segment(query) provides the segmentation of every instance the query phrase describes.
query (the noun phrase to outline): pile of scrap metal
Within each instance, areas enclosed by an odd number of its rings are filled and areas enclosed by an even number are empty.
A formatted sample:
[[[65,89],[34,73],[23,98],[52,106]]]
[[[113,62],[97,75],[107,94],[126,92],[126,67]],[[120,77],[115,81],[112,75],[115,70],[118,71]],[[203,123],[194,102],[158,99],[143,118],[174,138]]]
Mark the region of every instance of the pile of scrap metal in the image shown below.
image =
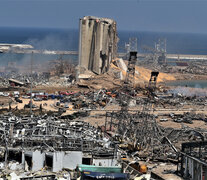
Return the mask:
[[[122,111],[107,113],[105,129],[107,134],[115,141],[119,142],[118,146],[118,150],[120,153],[122,158],[122,162],[126,167],[135,168],[128,172],[136,172],[135,169],[139,173],[143,171],[140,162],[148,164],[150,161],[150,164],[161,162],[171,162],[171,165],[178,165],[180,162],[181,143],[190,141],[203,143],[207,139],[206,130],[199,128],[190,128],[183,125],[182,128],[168,128],[158,125],[155,120],[155,116],[144,111],[139,112]],[[153,177],[156,179],[162,179],[158,177],[157,171],[155,171],[157,165],[155,165],[150,168],[146,170],[144,172],[151,173],[151,177]],[[181,166],[188,166],[183,158]],[[188,174],[185,170],[186,168],[181,169],[182,173]],[[201,164],[205,166],[198,171],[201,171],[206,168],[206,164]],[[192,175],[194,171],[192,167],[190,170]],[[169,174],[174,174],[178,172],[175,169],[175,172]],[[195,164],[201,161],[196,160]],[[190,163],[193,158],[189,158]],[[189,156],[185,155],[186,159]],[[205,156],[203,153],[203,159]]]
[[[151,104],[149,103],[143,105],[143,111],[136,111],[132,112],[128,111],[108,112],[106,115],[105,129],[107,134],[108,134],[115,140],[121,142],[118,146],[119,151],[121,152],[122,156],[135,162],[152,160],[161,161],[167,161],[171,160],[177,163],[178,161],[179,150],[181,149],[181,143],[191,140],[195,141],[206,140],[207,136],[204,129],[194,129],[183,125],[181,129],[176,129],[163,127],[158,124],[155,120],[155,116],[148,112],[152,111]]]
[[[113,102],[116,103],[116,102],[119,92],[115,90],[110,90],[102,89],[95,91],[84,92],[68,93],[66,91],[64,96],[63,93],[61,97],[60,98],[60,102],[57,103],[61,106],[62,103],[69,105],[70,105],[74,108],[72,109],[92,109],[103,108],[107,105]]]
[[[61,74],[61,75],[57,77],[58,76],[53,75],[49,72],[40,72],[26,73],[8,72],[2,72],[0,75],[1,79],[0,83],[0,87],[29,87],[31,81],[34,87],[35,86],[54,86],[58,85],[65,86],[69,86],[74,83],[75,79],[75,77],[74,75],[70,73],[66,74]]]
[[[74,170],[78,164],[86,163],[98,165],[106,166],[111,165],[115,166],[117,163],[117,151],[113,142],[109,141],[101,131],[92,126],[87,123],[75,121],[69,121],[66,119],[63,120],[55,116],[36,116],[32,117],[26,116],[15,116],[11,114],[5,114],[0,116],[0,125],[1,123],[0,134],[1,137],[0,142],[1,145],[0,150],[1,154],[0,155],[1,165],[0,169],[2,176],[0,177],[5,177],[13,171],[21,177],[29,176],[34,172],[40,171],[44,168],[44,173],[51,172],[58,172],[64,170],[62,169]]]
[[[0,82],[0,86],[5,87],[5,86],[9,86],[28,87],[28,86],[32,80],[33,84],[34,85],[38,85],[47,84],[49,81],[49,76],[44,73],[36,73],[36,72],[31,74],[27,73],[23,74],[21,73],[9,72],[5,72],[0,74],[1,76],[2,81]]]

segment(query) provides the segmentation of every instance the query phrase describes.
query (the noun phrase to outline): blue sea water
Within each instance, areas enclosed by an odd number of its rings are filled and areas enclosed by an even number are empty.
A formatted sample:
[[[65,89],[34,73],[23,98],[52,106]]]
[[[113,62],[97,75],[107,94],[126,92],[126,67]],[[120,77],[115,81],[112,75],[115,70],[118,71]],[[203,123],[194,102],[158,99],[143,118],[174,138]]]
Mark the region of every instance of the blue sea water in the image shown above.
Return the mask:
[[[0,43],[28,43],[32,45],[37,49],[41,49],[44,48],[50,50],[78,50],[78,38],[79,34],[78,29],[60,29],[38,28],[24,28],[4,27],[0,27]],[[123,51],[125,42],[129,42],[128,41],[130,37],[137,37],[138,41],[138,51],[143,53],[143,46],[147,45],[153,47],[155,42],[160,38],[166,38],[167,42],[167,53],[192,54],[207,54],[207,34],[201,34],[179,33],[173,33],[151,32],[146,32],[124,31],[118,31],[119,41],[118,45],[119,51]]]
[[[71,50],[78,51],[78,39],[79,33],[77,29],[59,29],[37,28],[24,28],[4,27],[0,27],[0,43],[10,43],[29,44],[33,45],[35,49],[58,50]],[[118,31],[119,40],[118,47],[118,52],[124,52],[124,46],[126,42],[128,42],[130,37],[137,37],[138,41],[138,52],[142,53],[144,51],[143,47],[146,46],[154,47],[154,43],[160,38],[166,38],[167,42],[167,53],[184,54],[200,54],[207,55],[207,34],[198,34],[178,33],[144,32],[122,31]],[[25,55],[17,54],[0,54],[0,65],[7,63],[7,61],[19,61],[19,62],[23,59],[29,59],[29,57],[25,57]],[[60,58],[59,55],[35,55],[34,59],[38,59],[41,61],[48,60],[52,60]],[[77,56],[69,56],[65,55],[62,59],[70,59],[77,60]]]
[[[206,90],[207,86],[207,80],[178,80],[180,81],[176,81],[168,82],[167,85],[172,86],[188,87],[197,88],[203,88],[201,89],[205,88]]]
[[[30,44],[35,48],[33,49],[48,50],[66,50],[77,51],[78,47],[78,30],[70,29],[59,29],[37,28],[12,28],[0,27],[0,43],[23,44]],[[2,53],[0,53],[0,66],[5,66],[8,62],[9,61],[15,61],[19,63],[20,65],[31,59],[31,55],[27,54]],[[77,55],[64,55],[60,57],[60,55],[50,54],[34,54],[33,56],[34,62],[39,63],[43,61],[60,59],[69,60],[73,62],[77,62]]]
[[[35,49],[39,49],[58,50],[77,50],[78,46],[78,30],[70,29],[60,29],[40,28],[27,28],[7,27],[0,27],[0,43],[15,43],[20,44],[24,43],[25,44],[29,44],[33,45]]]

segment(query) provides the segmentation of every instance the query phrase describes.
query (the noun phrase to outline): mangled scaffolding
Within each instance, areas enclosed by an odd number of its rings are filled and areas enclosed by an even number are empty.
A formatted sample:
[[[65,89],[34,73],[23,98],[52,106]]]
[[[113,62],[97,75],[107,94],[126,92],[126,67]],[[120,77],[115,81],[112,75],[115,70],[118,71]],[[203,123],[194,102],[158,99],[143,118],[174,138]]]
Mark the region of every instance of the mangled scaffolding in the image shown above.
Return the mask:
[[[115,132],[120,135],[123,142],[130,144],[133,151],[136,151],[143,150],[143,152],[147,152],[147,156],[154,158],[158,158],[161,154],[163,154],[164,149],[162,149],[163,145],[161,145],[161,141],[164,136],[164,132],[163,132],[161,127],[157,124],[153,116],[150,112],[152,111],[152,106],[149,102],[143,106],[143,110],[129,113],[128,111],[123,111],[107,113],[106,116],[106,125],[105,123],[106,128],[105,129],[112,131],[112,130],[117,129]],[[155,153],[153,152],[158,150],[158,145],[159,147],[159,153]]]
[[[127,73],[126,75],[125,82],[123,83],[128,84],[129,84],[130,80],[131,77],[132,79],[132,84],[134,85],[135,67],[137,60],[137,51],[131,51],[129,57],[127,69]]]

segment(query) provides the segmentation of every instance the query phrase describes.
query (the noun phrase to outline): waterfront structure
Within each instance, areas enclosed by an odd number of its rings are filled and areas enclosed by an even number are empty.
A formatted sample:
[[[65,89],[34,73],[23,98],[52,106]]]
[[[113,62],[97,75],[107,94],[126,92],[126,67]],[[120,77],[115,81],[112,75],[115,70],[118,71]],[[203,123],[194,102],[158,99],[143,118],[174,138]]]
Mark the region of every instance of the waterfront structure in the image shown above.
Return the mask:
[[[116,23],[114,20],[106,18],[102,18],[91,16],[85,16],[84,18],[80,19],[79,36],[79,75],[84,74],[88,71],[90,71],[96,74],[101,74],[107,72],[109,69],[112,59],[116,58],[117,54],[117,43],[118,39],[117,36]]]

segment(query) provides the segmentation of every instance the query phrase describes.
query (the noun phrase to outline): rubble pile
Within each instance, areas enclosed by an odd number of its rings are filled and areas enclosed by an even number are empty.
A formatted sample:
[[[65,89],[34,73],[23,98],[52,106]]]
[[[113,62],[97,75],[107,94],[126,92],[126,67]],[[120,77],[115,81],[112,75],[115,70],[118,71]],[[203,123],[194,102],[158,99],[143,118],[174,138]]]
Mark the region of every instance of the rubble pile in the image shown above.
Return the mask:
[[[55,116],[47,116],[49,115],[31,117],[27,116],[15,116],[11,114],[3,114],[0,116],[1,128],[1,145],[5,144],[5,139],[6,137],[7,146],[15,148],[22,148],[22,145],[24,146],[23,148],[33,148],[31,149],[41,148],[41,150],[45,150],[49,147],[52,147],[53,150],[62,149],[75,150],[79,150],[82,148],[83,151],[87,151],[91,149],[95,150],[99,148],[98,144],[105,143],[101,140],[103,136],[97,129],[85,122],[71,121],[63,120]],[[78,142],[70,145],[69,141],[76,141]],[[72,145],[76,144],[76,146]],[[91,146],[88,145],[91,144]]]
[[[51,172],[56,173],[68,168],[67,172],[75,171],[75,165],[80,164],[87,164],[99,166],[119,166],[125,163],[125,168],[133,168],[131,164],[139,164],[140,161],[147,162],[173,161],[176,165],[179,159],[179,153],[183,142],[193,141],[197,142],[206,140],[206,123],[207,117],[204,113],[206,104],[206,94],[204,93],[193,95],[191,91],[185,91],[182,89],[174,89],[170,90],[164,86],[152,89],[147,87],[147,83],[138,85],[133,87],[128,84],[123,82],[118,75],[121,71],[125,75],[121,68],[116,66],[115,71],[111,69],[106,73],[85,80],[81,79],[77,84],[78,90],[74,91],[71,89],[57,91],[51,88],[50,93],[42,90],[32,92],[26,91],[20,93],[14,92],[7,96],[15,102],[16,110],[14,106],[7,108],[9,113],[0,115],[0,132],[1,140],[0,156],[2,171],[5,176],[13,171],[17,172],[26,173],[30,176],[32,172],[38,172],[41,168],[45,169],[44,174]],[[72,83],[71,77],[47,77],[46,74],[18,75],[14,73],[2,76],[3,87],[7,84],[29,85],[30,80],[32,77],[34,86],[46,86],[53,87],[58,84],[62,86]],[[134,78],[148,79],[149,72],[144,75],[141,68]],[[135,172],[140,176],[140,165],[130,177],[136,177]],[[67,162],[73,162],[71,158],[77,160],[72,167],[67,164]],[[38,159],[41,163],[36,166],[35,156],[43,159]],[[51,109],[57,112],[58,115],[49,115]],[[31,117],[30,106],[31,98],[33,115]],[[39,114],[48,113],[44,115],[39,115],[35,110],[40,109]],[[27,111],[30,115],[21,115]],[[16,107],[21,104],[22,110]],[[129,162],[123,161],[125,157]],[[203,127],[199,127],[202,121]],[[130,173],[132,170],[124,172]],[[165,79],[164,73],[162,78]],[[16,116],[11,113],[15,112]]]
[[[119,147],[123,150],[128,150],[124,153],[129,157],[134,158],[134,160],[142,158],[142,160],[151,159],[167,160],[169,158],[177,159],[177,153],[180,148],[180,144],[191,139],[199,141],[207,138],[205,131],[205,129],[197,128],[190,128],[184,125],[180,128],[175,129],[168,127],[164,127],[158,124],[155,120],[154,115],[141,112],[131,113],[121,111],[114,113],[109,114],[108,112],[107,119],[108,117],[106,130],[113,130],[116,132],[115,139],[117,138],[121,141]]]
[[[169,90],[164,93],[156,93],[154,97],[149,98],[133,96],[130,91],[119,92],[118,98],[119,97],[120,106],[122,106],[122,110],[120,111],[107,112],[106,116],[105,129],[107,133],[111,135],[114,139],[119,141],[120,143],[118,147],[122,155],[131,160],[130,162],[145,161],[171,161],[178,162],[179,157],[179,153],[181,150],[181,144],[184,142],[194,141],[195,142],[202,142],[206,140],[206,127],[191,127],[184,125],[189,123],[194,124],[194,121],[206,122],[206,115],[201,113],[195,113],[195,111],[183,112],[181,110],[190,110],[185,107],[191,107],[200,108],[201,106],[205,107],[206,97],[200,96],[188,96],[171,94]],[[177,123],[181,123],[181,127],[173,128],[160,122],[168,121]],[[136,107],[140,110],[130,110],[129,105],[134,98],[136,101]],[[180,108],[181,113],[167,113],[167,111],[171,112],[174,108],[176,112],[176,108]],[[164,108],[162,114],[160,108],[160,107]],[[159,119],[164,116],[168,118],[165,119]]]
[[[49,81],[49,77],[46,77],[46,75],[42,74],[35,73],[31,75],[29,74],[24,74],[12,72],[7,72],[9,73],[4,72],[6,73],[1,73],[1,77],[0,86],[2,87],[6,87],[10,85],[9,83],[9,79],[14,79],[26,84],[29,84],[31,81],[32,79],[33,85],[47,84]]]
[[[145,162],[166,161],[172,160],[177,162],[182,143],[190,141],[204,141],[207,137],[205,128],[193,127],[187,126],[188,124],[193,125],[195,121],[206,123],[206,115],[193,111],[189,111],[189,107],[193,106],[197,108],[201,107],[205,108],[206,98],[202,96],[186,96],[170,91],[164,90],[151,94],[147,88],[141,87],[132,88],[128,86],[124,85],[120,88],[80,91],[79,92],[61,91],[56,94],[45,94],[41,95],[41,101],[47,102],[51,99],[55,99],[56,104],[54,106],[58,108],[62,107],[67,110],[72,106],[73,113],[58,115],[36,115],[32,117],[27,115],[21,115],[21,110],[19,115],[14,115],[10,113],[0,115],[0,121],[1,127],[0,132],[1,138],[0,142],[1,146],[0,158],[2,162],[2,166],[6,167],[5,154],[9,163],[11,159],[11,151],[20,152],[29,152],[36,153],[40,151],[46,154],[57,153],[65,152],[81,152],[91,157],[108,158],[116,157],[116,163],[123,163],[122,158],[130,159],[130,162],[139,162],[140,160]],[[103,123],[96,127],[92,126],[84,121],[90,119],[97,122],[104,118]],[[172,128],[169,123],[179,124],[181,127]],[[22,165],[22,159],[20,162],[17,157],[14,161]],[[36,102],[35,98],[40,97],[40,93],[33,97]],[[95,113],[100,111],[101,114]]]
[[[32,81],[32,84],[34,87],[39,86],[51,87],[52,86],[59,86],[63,87],[65,86],[67,87],[74,83],[74,76],[71,74],[64,75],[63,73],[60,77],[56,76],[50,76],[50,73],[33,73],[31,74],[27,73],[21,74],[23,73],[7,72],[3,73],[1,73],[0,83],[0,87],[4,87],[13,86],[10,82],[10,79],[15,80],[21,82],[24,87],[29,87],[29,85]]]
[[[26,166],[25,163],[32,167],[30,167],[26,170],[27,175],[31,174],[30,170],[34,171],[35,165],[30,163],[30,162],[26,157],[27,153],[34,152],[32,153],[39,152],[40,158],[44,153],[49,154],[53,153],[58,155],[58,153],[67,152],[78,152],[87,153],[87,156],[96,157],[103,157],[105,156],[109,158],[116,156],[116,151],[115,144],[106,137],[101,131],[85,122],[77,121],[71,121],[66,119],[62,119],[57,116],[50,116],[46,115],[29,117],[31,116],[15,116],[10,113],[6,114],[0,114],[0,121],[1,125],[0,134],[1,138],[0,142],[1,146],[0,157],[1,161],[2,161],[0,170],[2,175],[1,177],[5,177],[6,174],[12,172],[18,172],[18,174],[22,173],[23,178],[26,174],[24,174]],[[25,155],[25,162],[21,157],[23,152]],[[40,167],[36,167],[39,171],[41,168],[41,164]],[[21,162],[23,165],[19,166]],[[60,170],[62,168],[56,167]]]
[[[189,63],[189,67],[188,65],[186,68],[178,70],[179,73],[187,74],[186,73],[192,74],[203,75],[207,75],[206,71],[207,73],[207,71],[206,63],[204,62],[198,62],[200,61],[196,62]]]

